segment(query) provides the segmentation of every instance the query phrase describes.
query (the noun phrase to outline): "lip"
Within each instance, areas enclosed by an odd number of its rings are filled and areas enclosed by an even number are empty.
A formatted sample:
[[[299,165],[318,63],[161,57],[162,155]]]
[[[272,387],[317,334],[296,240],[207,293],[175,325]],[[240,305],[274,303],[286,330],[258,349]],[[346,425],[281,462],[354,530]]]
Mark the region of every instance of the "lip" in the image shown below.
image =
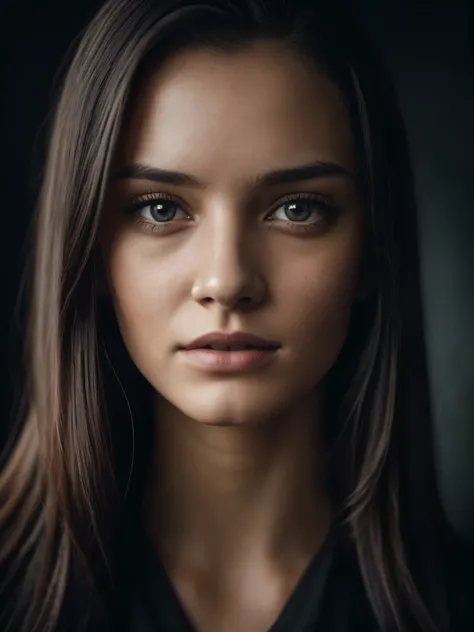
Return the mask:
[[[267,366],[276,359],[277,353],[277,348],[256,348],[245,350],[228,351],[203,348],[195,348],[181,351],[186,362],[199,368],[209,372],[222,373],[243,373],[262,368]]]
[[[251,351],[268,350],[275,350],[282,346],[279,342],[265,339],[256,335],[239,331],[230,333],[218,332],[212,332],[199,337],[181,348],[186,351],[196,350],[198,349],[202,351],[202,348],[208,345],[229,346],[233,346],[250,345],[257,348]],[[215,353],[223,353],[227,354],[244,353],[239,351],[222,351],[224,352],[215,351]],[[205,351],[213,351],[211,350],[203,350]]]

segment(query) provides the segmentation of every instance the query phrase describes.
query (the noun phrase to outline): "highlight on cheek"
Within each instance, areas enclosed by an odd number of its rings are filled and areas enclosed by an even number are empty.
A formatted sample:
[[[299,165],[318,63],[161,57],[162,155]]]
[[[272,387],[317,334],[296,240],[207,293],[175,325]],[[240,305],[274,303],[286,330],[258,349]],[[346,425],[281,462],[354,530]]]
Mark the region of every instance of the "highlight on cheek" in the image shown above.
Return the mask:
[[[272,228],[301,234],[320,233],[338,221],[341,212],[340,208],[324,196],[313,193],[296,193],[285,196],[272,205],[272,209],[265,218]],[[192,215],[184,208],[186,204],[176,196],[163,193],[143,194],[136,198],[126,207],[125,212],[139,229],[147,233],[162,234],[178,230],[183,226],[183,222],[193,221]]]

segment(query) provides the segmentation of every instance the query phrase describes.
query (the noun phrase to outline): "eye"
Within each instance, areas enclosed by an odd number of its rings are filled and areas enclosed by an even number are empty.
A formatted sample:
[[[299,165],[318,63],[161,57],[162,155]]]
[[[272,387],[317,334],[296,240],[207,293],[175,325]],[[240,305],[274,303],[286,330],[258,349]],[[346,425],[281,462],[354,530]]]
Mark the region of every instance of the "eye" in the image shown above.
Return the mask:
[[[136,201],[132,206],[131,211],[142,219],[151,223],[164,223],[179,219],[185,219],[188,217],[187,213],[183,210],[175,200],[162,198],[158,199],[146,200]]]
[[[334,216],[336,211],[335,207],[320,197],[313,194],[298,194],[287,198],[285,202],[277,207],[271,214],[270,219],[295,224],[314,224],[323,220],[327,220]]]

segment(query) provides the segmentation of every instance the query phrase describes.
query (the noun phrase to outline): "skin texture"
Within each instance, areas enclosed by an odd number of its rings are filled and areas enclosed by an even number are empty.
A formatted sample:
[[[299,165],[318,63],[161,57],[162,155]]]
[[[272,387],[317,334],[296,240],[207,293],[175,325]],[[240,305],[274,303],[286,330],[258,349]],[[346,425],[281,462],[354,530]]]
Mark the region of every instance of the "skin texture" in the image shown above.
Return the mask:
[[[117,153],[114,170],[135,163],[187,173],[204,186],[180,186],[133,178],[111,180],[103,216],[103,251],[109,287],[124,341],[134,363],[156,391],[156,446],[144,502],[144,520],[177,593],[198,630],[268,630],[325,537],[331,521],[331,507],[324,488],[324,450],[318,434],[324,411],[323,378],[336,360],[345,340],[353,302],[363,296],[359,271],[364,239],[364,212],[355,181],[354,143],[347,113],[337,88],[308,61],[272,42],[254,44],[237,52],[187,51],[171,59],[151,75],[137,94]],[[250,332],[282,343],[274,362],[266,368],[243,374],[213,375],[186,363],[176,347],[214,330]],[[272,171],[320,162],[336,163],[349,173],[266,186],[257,181],[257,175]],[[138,196],[171,195],[168,231],[158,231],[147,201],[134,215],[126,209]],[[315,201],[297,200],[301,221],[284,213],[288,195],[319,195]],[[338,209],[334,219],[326,219],[320,198]],[[314,228],[305,232],[300,225],[313,222]]]

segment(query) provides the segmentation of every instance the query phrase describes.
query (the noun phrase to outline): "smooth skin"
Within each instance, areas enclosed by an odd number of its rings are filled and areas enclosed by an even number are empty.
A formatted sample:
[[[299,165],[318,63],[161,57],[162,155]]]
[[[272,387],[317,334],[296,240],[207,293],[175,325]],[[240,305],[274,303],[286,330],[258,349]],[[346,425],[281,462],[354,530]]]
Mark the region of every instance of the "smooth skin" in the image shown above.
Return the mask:
[[[102,219],[102,245],[108,283],[124,342],[133,361],[155,391],[155,452],[143,504],[143,519],[182,604],[197,631],[266,632],[276,619],[327,534],[333,516],[325,488],[323,447],[319,432],[324,413],[324,379],[344,344],[353,303],[365,296],[360,272],[364,241],[364,210],[355,179],[356,157],[348,114],[337,87],[307,60],[273,42],[259,42],[229,54],[206,50],[182,52],[165,63],[144,82],[136,96],[117,152]],[[218,375],[189,364],[178,347],[215,330],[249,332],[282,343],[273,364],[247,373]],[[288,170],[317,163],[330,163],[327,175],[276,182],[259,176],[278,170]],[[129,166],[135,164],[187,174],[186,182],[164,183],[130,174]],[[128,209],[138,199],[142,208]]]

